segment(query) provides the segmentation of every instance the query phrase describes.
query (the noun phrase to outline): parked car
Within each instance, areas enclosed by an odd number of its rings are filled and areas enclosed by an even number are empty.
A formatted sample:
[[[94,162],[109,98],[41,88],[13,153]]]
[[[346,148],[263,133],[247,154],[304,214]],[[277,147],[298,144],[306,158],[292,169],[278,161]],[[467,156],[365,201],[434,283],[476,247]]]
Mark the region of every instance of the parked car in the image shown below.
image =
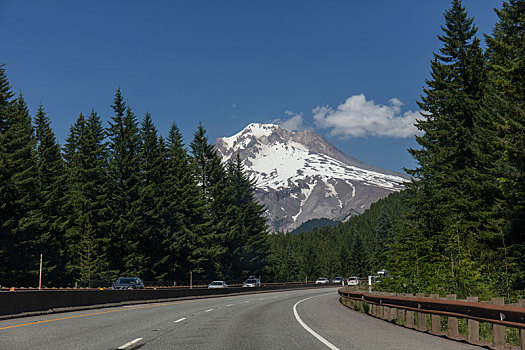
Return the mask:
[[[119,277],[112,285],[111,289],[141,289],[145,288],[143,283],[139,277]]]
[[[243,289],[245,287],[251,288],[256,287],[260,287],[261,285],[260,281],[258,278],[254,278],[250,277],[250,278],[245,281],[244,281],[243,285]]]
[[[321,277],[317,279],[315,283],[318,284],[328,284],[329,282],[329,280],[327,278]]]
[[[228,287],[228,286],[225,281],[213,281],[208,285],[208,289],[226,288]]]
[[[341,284],[344,282],[344,278],[342,277],[335,277],[332,281],[332,283]]]
[[[350,286],[355,286],[360,284],[360,278],[358,277],[352,276],[354,277],[349,277],[347,283]]]

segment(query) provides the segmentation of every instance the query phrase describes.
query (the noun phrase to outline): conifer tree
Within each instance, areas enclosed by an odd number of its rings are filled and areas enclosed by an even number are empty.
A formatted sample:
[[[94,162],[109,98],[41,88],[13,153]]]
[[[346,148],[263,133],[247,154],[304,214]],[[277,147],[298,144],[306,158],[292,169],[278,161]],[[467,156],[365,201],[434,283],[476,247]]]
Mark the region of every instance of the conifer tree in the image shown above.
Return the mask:
[[[231,268],[228,275],[236,279],[240,279],[244,276],[254,274],[261,274],[266,262],[266,257],[268,254],[268,231],[266,221],[264,217],[264,207],[255,201],[253,194],[255,190],[255,180],[248,177],[245,172],[243,163],[238,153],[234,161],[228,166],[228,181],[233,193],[233,201],[229,204],[234,207],[235,222],[231,235],[227,241],[229,245]]]
[[[0,206],[0,275],[7,276],[10,269],[10,261],[8,253],[12,246],[11,234],[12,220],[11,218],[13,214],[11,204],[14,199],[13,196],[14,195],[13,184],[11,180],[11,172],[7,162],[9,157],[7,146],[8,139],[6,139],[7,134],[11,121],[11,116],[13,105],[13,95],[10,84],[7,77],[3,63],[0,67],[0,203],[2,203]]]
[[[142,122],[140,133],[141,140],[140,157],[140,176],[141,174],[139,193],[140,217],[141,221],[139,224],[140,229],[139,238],[140,246],[145,255],[150,259],[142,277],[147,280],[152,280],[155,278],[165,278],[164,274],[158,274],[156,270],[161,269],[161,260],[163,256],[160,248],[163,242],[162,232],[164,228],[161,221],[164,208],[162,199],[163,195],[163,189],[166,173],[165,155],[150,114],[147,113]]]
[[[111,271],[107,256],[111,254],[108,234],[110,215],[106,184],[107,180],[107,153],[105,140],[105,133],[99,117],[96,112],[92,111],[87,121],[81,113],[71,130],[71,134],[68,139],[75,139],[75,143],[67,146],[72,152],[71,159],[67,169],[68,179],[67,178],[68,189],[66,207],[68,220],[66,224],[67,253],[69,260],[67,264],[67,268],[73,280],[90,282],[112,278],[115,273]]]
[[[140,206],[139,201],[140,173],[140,160],[139,156],[140,146],[140,140],[138,124],[134,115],[130,108],[126,106],[119,88],[116,92],[113,105],[114,115],[107,131],[109,139],[109,192],[111,193],[110,204],[113,216],[111,232],[112,252],[112,266],[122,273],[132,275],[143,275],[148,264],[147,259],[140,246]]]
[[[8,87],[7,78],[3,76],[2,83],[3,94],[2,119],[2,156],[5,167],[2,172],[4,193],[2,195],[6,201],[2,203],[2,229],[5,236],[5,255],[7,268],[5,280],[9,283],[20,285],[33,285],[37,282],[39,258],[36,244],[40,233],[41,215],[39,211],[38,192],[38,180],[37,176],[35,150],[36,142],[29,112],[25,101],[21,95],[15,100],[8,100],[12,96],[6,88]]]
[[[478,39],[474,37],[477,29],[473,24],[473,19],[469,18],[460,0],[454,0],[450,9],[444,12],[445,24],[442,28],[444,34],[438,37],[443,44],[431,63],[432,71],[432,79],[426,82],[428,87],[424,89],[424,95],[419,105],[423,111],[422,118],[416,125],[424,134],[415,138],[422,148],[409,150],[418,163],[418,168],[407,172],[419,180],[411,182],[410,187],[414,191],[413,200],[418,226],[433,247],[428,258],[440,273],[432,276],[441,276],[443,284],[448,291],[463,292],[472,291],[481,285],[480,266],[474,263],[478,258],[472,254],[479,254],[477,220],[479,199],[475,194],[475,174],[474,125],[475,113],[482,95],[482,83],[484,71],[484,63]]]
[[[495,253],[489,256],[495,262],[489,266],[496,266],[496,278],[492,278],[495,288],[507,295],[511,289],[525,289],[525,280],[523,273],[525,269],[525,120],[525,2],[521,0],[510,0],[503,3],[503,7],[496,11],[499,18],[491,36],[486,36],[487,43],[488,75],[486,91],[478,117],[480,121],[480,134],[484,136],[480,143],[480,154],[483,160],[492,167],[485,181],[485,200],[494,204],[489,227],[495,238],[488,242]]]
[[[209,256],[207,265],[204,271],[208,276],[215,276],[218,278],[225,278],[230,265],[227,259],[229,253],[226,242],[233,229],[233,209],[229,204],[232,200],[232,194],[227,185],[226,172],[219,157],[213,147],[208,141],[204,127],[200,123],[194,135],[194,140],[190,143],[194,162],[194,168],[203,194],[208,206],[208,211],[207,213],[210,223],[208,230],[202,244],[199,248],[203,249],[201,256]]]
[[[176,124],[172,123],[168,137],[166,153],[167,157],[167,173],[165,185],[164,222],[166,229],[163,245],[164,249],[163,271],[169,279],[188,281],[190,270],[197,276],[206,276],[210,256],[208,249],[207,235],[209,226],[207,218],[207,206],[198,184],[193,163],[184,146],[182,136]]]
[[[38,177],[38,181],[39,209],[42,216],[41,229],[41,233],[38,244],[41,248],[45,261],[44,280],[58,284],[65,282],[63,271],[65,264],[63,257],[63,253],[65,249],[64,216],[64,198],[66,190],[65,183],[65,170],[59,144],[56,141],[55,136],[51,128],[49,119],[46,115],[41,104],[35,117],[35,125],[37,145],[36,153]]]

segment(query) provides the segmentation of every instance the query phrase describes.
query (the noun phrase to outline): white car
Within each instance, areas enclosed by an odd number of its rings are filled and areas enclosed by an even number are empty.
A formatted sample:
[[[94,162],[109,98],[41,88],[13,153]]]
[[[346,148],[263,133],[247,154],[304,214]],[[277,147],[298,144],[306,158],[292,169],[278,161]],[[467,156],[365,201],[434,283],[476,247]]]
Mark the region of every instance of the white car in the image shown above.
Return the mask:
[[[260,280],[256,278],[250,278],[243,282],[243,288],[249,287],[253,288],[256,287],[260,287],[261,285]]]
[[[318,284],[328,284],[329,282],[330,281],[326,278],[323,277],[319,278],[318,278],[315,283]]]
[[[360,284],[360,278],[358,277],[352,276],[354,277],[349,277],[347,282],[348,286],[356,286]]]
[[[213,281],[208,285],[208,289],[226,288],[228,287],[228,286],[225,281]]]

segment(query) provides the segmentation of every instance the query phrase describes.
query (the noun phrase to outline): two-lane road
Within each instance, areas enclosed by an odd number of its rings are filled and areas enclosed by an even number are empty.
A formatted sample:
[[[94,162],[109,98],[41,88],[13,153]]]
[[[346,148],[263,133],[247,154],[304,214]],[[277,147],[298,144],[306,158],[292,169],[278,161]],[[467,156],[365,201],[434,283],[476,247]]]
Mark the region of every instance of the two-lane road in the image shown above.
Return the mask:
[[[470,349],[475,347],[406,329],[347,309],[339,303],[337,289],[322,289],[287,291],[151,304],[92,310],[0,321],[0,349],[200,349],[398,349]]]

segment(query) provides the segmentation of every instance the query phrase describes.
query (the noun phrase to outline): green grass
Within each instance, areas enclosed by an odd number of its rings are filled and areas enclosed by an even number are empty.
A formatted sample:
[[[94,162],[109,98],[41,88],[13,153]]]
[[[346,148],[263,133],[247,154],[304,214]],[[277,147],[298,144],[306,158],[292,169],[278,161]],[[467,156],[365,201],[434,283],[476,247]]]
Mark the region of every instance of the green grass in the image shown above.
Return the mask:
[[[505,331],[505,339],[508,344],[519,346],[520,344],[520,334],[519,329],[515,328],[506,328]]]
[[[513,328],[505,328],[505,342],[514,346],[520,346],[520,334],[519,329]],[[349,306],[353,309],[360,312],[367,313],[371,313],[371,306],[368,304],[341,298],[341,302],[345,305]],[[492,342],[492,323],[479,323],[479,338],[481,341]],[[463,318],[458,318],[458,326],[459,334],[465,336],[463,337],[468,338],[468,320]],[[440,318],[441,331],[448,332],[448,318],[442,315]],[[427,329],[431,330],[431,316],[428,314],[424,314],[426,319]],[[414,323],[417,328],[418,322],[418,312],[414,312]],[[404,321],[396,320],[396,323],[402,325],[407,323]]]

